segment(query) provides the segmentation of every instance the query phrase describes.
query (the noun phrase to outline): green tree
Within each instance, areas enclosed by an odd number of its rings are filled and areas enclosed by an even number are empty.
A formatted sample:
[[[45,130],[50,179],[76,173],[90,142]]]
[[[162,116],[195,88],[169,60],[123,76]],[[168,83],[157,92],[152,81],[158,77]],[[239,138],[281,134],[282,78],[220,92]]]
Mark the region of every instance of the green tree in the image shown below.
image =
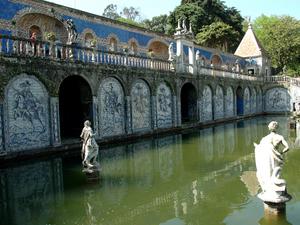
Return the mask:
[[[105,17],[112,19],[116,19],[120,17],[120,16],[117,10],[117,5],[113,4],[110,4],[106,6],[102,15]]]
[[[192,28],[194,33],[198,33],[202,26],[208,24],[206,23],[207,15],[203,8],[194,3],[187,3],[174,8],[176,9],[172,12],[171,12],[168,18],[168,22],[169,26],[167,32],[169,34],[174,34],[175,32],[176,26],[177,28],[178,19],[186,19],[187,24],[188,23],[192,23]]]
[[[287,70],[292,72],[293,71],[298,71],[299,76],[300,62],[300,21],[292,17],[288,16],[269,16],[262,15],[254,21],[253,27],[258,38],[272,60],[272,66],[278,70],[276,71],[281,71],[286,65]]]
[[[137,9],[131,6],[129,7],[124,7],[121,13],[120,13],[124,18],[134,21],[138,21],[138,20],[140,17],[140,11]]]
[[[192,22],[193,33],[198,34],[204,25],[205,26],[218,22],[222,22],[230,26],[224,30],[231,31],[233,32],[227,32],[225,36],[231,33],[232,37],[227,36],[230,41],[230,46],[228,41],[223,45],[225,46],[227,45],[229,50],[234,50],[238,45],[244,33],[242,24],[244,20],[237,9],[233,7],[227,7],[222,1],[218,0],[182,0],[180,6],[176,7],[169,17],[168,22],[170,29],[168,29],[168,34],[173,34],[176,28],[178,19],[181,18],[186,18],[187,22]],[[213,41],[206,40],[206,43],[213,43]],[[214,29],[216,29],[216,24],[214,24]],[[219,26],[219,31],[222,30]],[[214,45],[209,47],[214,47]],[[209,36],[213,37],[212,35]]]
[[[143,24],[145,28],[155,32],[166,33],[167,33],[168,25],[167,26],[168,16],[166,15],[162,15],[154,17],[151,20],[147,19],[143,21]]]
[[[233,50],[235,47],[234,43],[234,39],[238,34],[238,32],[233,29],[230,25],[226,24],[223,22],[215,22],[209,25],[203,26],[199,33],[196,36],[196,42],[200,45],[206,46],[209,47],[217,48],[224,51]]]

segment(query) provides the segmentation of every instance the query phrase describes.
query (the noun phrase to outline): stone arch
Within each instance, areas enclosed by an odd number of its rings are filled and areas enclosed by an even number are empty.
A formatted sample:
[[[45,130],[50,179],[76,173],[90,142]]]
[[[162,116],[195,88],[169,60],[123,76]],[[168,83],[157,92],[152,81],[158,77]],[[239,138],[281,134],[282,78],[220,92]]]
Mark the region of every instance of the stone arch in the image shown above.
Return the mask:
[[[290,111],[290,103],[291,97],[289,92],[286,88],[280,87],[274,87],[270,89],[268,89],[265,93],[265,111],[268,112],[286,112]]]
[[[202,95],[202,121],[208,121],[213,120],[213,94],[212,89],[209,85],[205,85],[203,88]]]
[[[44,85],[34,76],[25,74],[17,76],[10,80],[5,89],[5,101],[4,118],[6,130],[5,133],[5,142],[7,150],[15,151],[50,146],[50,136],[49,95]]]
[[[59,102],[60,120],[61,134],[62,138],[78,137],[79,136],[85,120],[90,120],[93,125],[93,98],[92,91],[91,87],[89,83],[84,77],[76,75],[72,75],[65,78],[61,83],[59,87]]]
[[[98,114],[97,112],[98,117],[100,133],[100,137],[106,137],[120,135],[125,134],[125,96],[123,87],[117,79],[113,77],[108,77],[101,81],[98,92]]]
[[[234,115],[234,94],[233,89],[230,85],[229,88],[228,86],[226,90],[225,103],[225,116],[228,117],[233,117]]]
[[[154,38],[149,41],[147,45],[148,51],[149,53],[155,57],[167,60],[168,58],[168,43],[166,41],[159,39]]]
[[[88,47],[93,47],[97,46],[98,38],[95,32],[91,29],[89,28],[85,28],[87,29],[84,29],[81,35],[82,42],[83,46]],[[96,44],[95,42],[96,40]]]
[[[243,90],[241,86],[238,86],[236,90],[236,111],[237,115],[243,115],[244,113],[244,94]]]
[[[132,128],[133,132],[135,132],[145,130],[150,130],[151,128],[151,94],[150,87],[147,82],[141,79],[137,79],[133,84],[131,90],[131,106]]]
[[[156,92],[156,109],[157,127],[160,128],[165,128],[172,127],[173,121],[173,105],[172,92],[169,86],[166,82],[161,82],[158,86]]]
[[[220,67],[222,64],[222,58],[218,55],[220,54],[214,54],[212,55],[210,61],[211,59],[211,64],[214,66]]]
[[[244,114],[247,115],[251,113],[251,95],[250,90],[247,86],[244,90]]]
[[[26,11],[16,17],[16,26],[17,28],[14,34],[15,35],[19,37],[28,38],[30,37],[30,29],[32,26],[36,26],[40,28],[41,34],[43,34],[43,39],[45,39],[45,35],[50,32],[54,32],[57,40],[63,43],[66,43],[67,39],[67,31],[63,22],[55,16],[44,11],[41,11],[43,12],[31,10],[33,11]]]
[[[180,95],[181,107],[181,119],[182,123],[196,121],[197,119],[197,94],[196,87],[191,83],[186,83],[182,86]]]
[[[257,93],[255,88],[252,89],[251,102],[251,113],[256,113],[257,111]]]
[[[219,85],[217,85],[216,88],[214,98],[214,119],[220,119],[224,118],[224,93],[223,88]]]
[[[110,51],[114,51],[114,52],[118,51],[118,48],[120,41],[117,35],[116,35],[112,33],[110,34],[109,34],[107,38],[107,42],[108,50]]]

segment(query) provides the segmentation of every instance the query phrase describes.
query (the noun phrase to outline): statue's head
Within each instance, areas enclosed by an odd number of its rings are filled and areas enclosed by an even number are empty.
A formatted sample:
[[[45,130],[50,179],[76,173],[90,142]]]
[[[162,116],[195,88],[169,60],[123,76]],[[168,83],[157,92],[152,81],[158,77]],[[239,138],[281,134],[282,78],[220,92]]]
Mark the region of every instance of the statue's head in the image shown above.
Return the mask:
[[[270,122],[268,126],[270,132],[271,131],[272,132],[277,130],[278,126],[278,122],[274,121]]]
[[[86,126],[90,127],[91,126],[91,122],[88,120],[87,119],[84,123],[84,126]]]

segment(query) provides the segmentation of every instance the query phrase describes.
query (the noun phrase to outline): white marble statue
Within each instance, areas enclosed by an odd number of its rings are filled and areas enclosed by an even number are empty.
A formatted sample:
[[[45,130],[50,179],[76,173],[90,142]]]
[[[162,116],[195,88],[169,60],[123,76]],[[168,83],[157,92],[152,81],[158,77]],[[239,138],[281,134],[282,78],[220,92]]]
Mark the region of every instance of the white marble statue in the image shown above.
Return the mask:
[[[172,41],[169,45],[168,50],[169,58],[168,59],[169,61],[173,61],[174,59],[175,54],[174,51],[174,44]]]
[[[285,180],[280,178],[280,174],[283,163],[283,153],[287,152],[289,149],[288,143],[285,141],[284,137],[276,133],[279,124],[275,120],[269,123],[268,127],[271,133],[262,138],[259,144],[254,143],[255,147],[255,159],[257,171],[257,178],[262,190],[262,192],[257,196],[265,202],[279,203],[288,201],[291,197],[287,194],[286,189],[286,184]],[[282,150],[280,150],[280,146],[284,146]]]
[[[68,37],[67,44],[71,44],[70,45],[76,42],[77,36],[78,36],[76,28],[74,23],[72,19],[68,19],[66,22],[66,26],[68,34]]]
[[[90,121],[88,120],[84,122],[84,128],[83,128],[80,136],[83,142],[82,147],[82,162],[84,169],[85,172],[92,172],[99,169],[99,165],[98,160],[97,162],[99,148],[95,140],[94,135],[95,135],[92,130]]]

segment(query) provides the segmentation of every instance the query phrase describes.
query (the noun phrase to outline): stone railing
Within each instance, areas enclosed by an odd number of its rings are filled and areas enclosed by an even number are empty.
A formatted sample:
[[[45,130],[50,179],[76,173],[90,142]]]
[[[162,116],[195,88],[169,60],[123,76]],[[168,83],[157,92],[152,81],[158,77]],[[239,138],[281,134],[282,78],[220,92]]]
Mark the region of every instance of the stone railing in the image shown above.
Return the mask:
[[[108,64],[125,66],[157,70],[166,71],[175,71],[201,75],[201,74],[227,78],[255,81],[264,80],[260,77],[252,76],[239,72],[232,71],[219,67],[211,67],[189,64],[173,64],[168,61],[156,58],[133,55],[117,52],[106,51],[94,48],[83,47],[75,45],[68,45],[57,42],[43,41],[34,41],[27,39],[4,35],[0,35],[0,55],[33,57],[38,58],[49,59],[57,61],[81,62],[85,63],[102,64]]]
[[[286,76],[281,75],[283,76],[271,76],[265,77],[264,81],[268,83],[287,83],[291,85],[299,86],[300,88],[300,80],[290,77]]]
[[[5,55],[14,55],[30,57],[35,57],[55,60],[76,61],[87,63],[102,64],[110,64],[149,69],[168,71],[171,71],[171,65],[168,61],[155,58],[144,57],[121,53],[118,53],[90,48],[73,45],[69,45],[53,42],[37,41],[33,41],[29,39],[18,38],[4,35],[0,35],[0,54]]]
[[[198,66],[197,69],[197,73],[199,74],[212,75],[212,76],[228,78],[245,80],[254,81],[263,81],[263,77],[251,76],[245,73],[231,71],[220,68],[214,68],[210,67]]]

